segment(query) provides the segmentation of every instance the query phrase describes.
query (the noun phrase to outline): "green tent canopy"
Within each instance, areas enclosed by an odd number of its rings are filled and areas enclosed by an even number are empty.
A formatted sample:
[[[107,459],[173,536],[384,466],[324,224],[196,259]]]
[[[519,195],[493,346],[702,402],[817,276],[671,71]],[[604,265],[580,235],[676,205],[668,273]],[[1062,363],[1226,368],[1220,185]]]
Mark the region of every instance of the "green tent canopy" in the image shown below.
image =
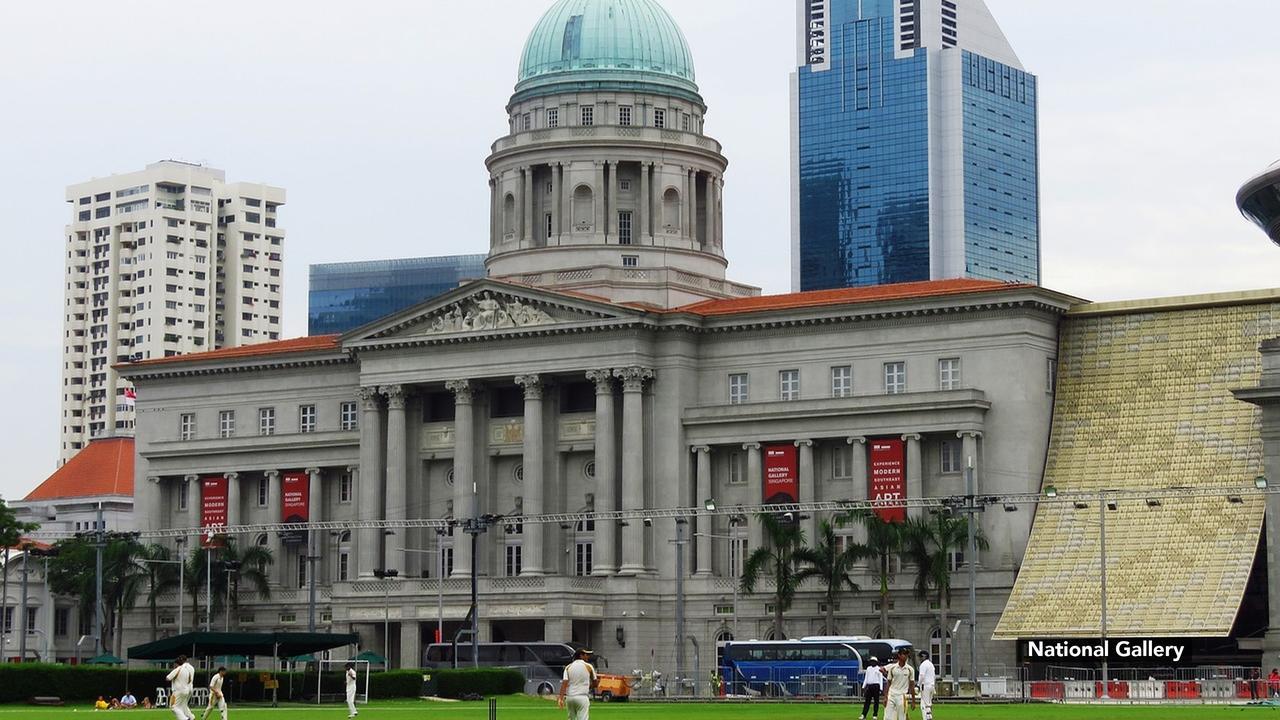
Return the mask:
[[[363,651],[353,659],[359,661],[366,661],[374,665],[386,665],[386,659],[382,656],[372,651]]]
[[[93,665],[120,665],[125,664],[126,661],[120,658],[110,654],[99,655],[86,661],[86,664]]]
[[[288,658],[288,661],[298,663],[305,663],[316,662],[317,660],[314,654],[308,653],[306,654],[300,655]]]
[[[170,659],[182,655],[193,657],[224,656],[273,657],[282,659],[357,644],[359,636],[352,634],[302,633],[217,633],[192,632],[128,648],[128,658],[141,660]]]

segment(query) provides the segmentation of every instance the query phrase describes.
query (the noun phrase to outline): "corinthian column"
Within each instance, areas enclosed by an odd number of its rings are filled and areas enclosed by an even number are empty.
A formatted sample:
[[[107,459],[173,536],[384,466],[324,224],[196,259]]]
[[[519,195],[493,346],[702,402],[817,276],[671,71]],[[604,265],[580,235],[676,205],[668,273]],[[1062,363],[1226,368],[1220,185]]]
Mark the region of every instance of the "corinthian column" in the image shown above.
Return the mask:
[[[515,377],[515,383],[524,388],[523,466],[524,512],[529,515],[541,515],[544,511],[543,468],[544,464],[543,401],[543,384],[539,375],[523,375]],[[544,575],[544,525],[540,523],[529,523],[524,526],[524,533],[521,575]]]
[[[224,474],[228,484],[227,505],[227,526],[234,526],[240,524],[242,518],[240,510],[241,506],[241,496],[239,479],[240,475],[237,471]],[[271,521],[274,522],[279,522],[278,518]]]
[[[709,247],[714,246],[716,233],[715,228],[715,209],[717,205],[715,195],[715,188],[717,180],[714,175],[708,174],[706,184],[706,193],[705,228],[703,242],[704,246]]]
[[[270,470],[265,472],[268,483],[268,512],[269,522],[274,523],[282,522],[282,491],[280,470]],[[268,545],[274,562],[271,574],[274,578],[275,583],[282,586],[288,586],[288,564],[285,560],[282,543],[278,532],[269,532],[268,537]]]
[[[407,520],[407,455],[406,400],[403,386],[391,385],[381,387],[381,392],[386,396],[388,405],[385,507],[385,520]],[[384,534],[384,545],[383,568],[398,568],[403,570],[406,566],[406,558],[402,551],[406,543],[407,528],[402,527],[390,529],[393,534]]]
[[[585,376],[595,384],[596,392],[595,455],[595,494],[597,511],[610,512],[618,509],[616,493],[615,467],[617,462],[616,449],[614,407],[614,379],[611,369],[589,371]],[[616,520],[597,520],[593,545],[593,575],[613,575],[618,570],[616,547]]]
[[[358,519],[365,522],[381,519],[384,476],[381,445],[382,419],[378,391],[373,387],[364,387],[359,391],[362,413],[360,425],[360,459],[357,514]],[[358,529],[357,558],[357,576],[361,578],[373,578],[373,570],[379,567],[381,559],[381,530],[375,529]]]
[[[309,522],[324,522],[324,502],[322,482],[322,470],[317,467],[311,467],[306,469],[309,479]],[[317,583],[325,583],[328,579],[325,571],[326,563],[325,559],[321,559],[321,548],[326,545],[320,540],[324,535],[324,531],[310,530],[307,535],[308,555],[317,558],[313,564],[308,568],[308,573],[315,571]]]
[[[652,203],[650,185],[650,177],[653,165],[647,161],[640,164],[640,186],[639,217],[640,227],[638,244],[651,244],[652,234],[652,225],[651,221]]]
[[[696,543],[696,576],[710,576],[712,572],[712,515],[701,511],[698,516]],[[696,493],[695,502],[700,505],[712,497],[711,480],[711,449],[707,446],[696,446],[691,449],[696,459]]]
[[[468,380],[446,382],[446,387],[455,394],[454,498],[454,515],[457,520],[474,518],[476,510],[474,475],[474,425],[473,404],[474,388]],[[469,538],[464,534],[458,533],[459,542],[454,543],[454,563],[452,577],[465,578],[470,576],[473,559]]]
[[[523,185],[524,190],[523,199],[523,210],[524,222],[522,247],[532,247],[537,234],[535,230],[535,210],[536,200],[534,182],[534,168],[530,166],[523,169],[524,176]]]
[[[605,170],[603,161],[595,161],[595,185],[593,193],[594,205],[594,222],[593,233],[599,235],[606,234],[605,219]]]
[[[623,384],[623,419],[622,490],[623,510],[643,510],[645,503],[645,492],[643,392],[645,383],[655,376],[651,368],[629,367],[614,371]],[[619,573],[634,575],[644,573],[645,536],[643,522],[632,519],[625,530],[623,540],[623,564]]]
[[[922,436],[918,434],[906,434],[901,437],[906,443],[906,497],[913,500],[922,497],[922,461],[921,442]],[[923,512],[922,507],[907,511],[910,516],[919,517]]]
[[[794,441],[798,451],[799,501],[803,503],[817,501],[814,466],[813,441],[808,439]],[[802,521],[802,528],[806,538],[811,543],[816,540],[817,518],[815,513],[809,513],[809,518]]]
[[[689,186],[690,190],[689,199],[690,216],[689,225],[689,238],[695,245],[699,242],[698,235],[698,198],[697,193],[698,187],[698,171],[692,168],[689,172]]]
[[[749,504],[759,504],[763,502],[762,449],[761,443],[745,443],[742,448],[747,451],[747,480]],[[748,554],[763,545],[763,528],[758,517],[751,517],[748,524]]]

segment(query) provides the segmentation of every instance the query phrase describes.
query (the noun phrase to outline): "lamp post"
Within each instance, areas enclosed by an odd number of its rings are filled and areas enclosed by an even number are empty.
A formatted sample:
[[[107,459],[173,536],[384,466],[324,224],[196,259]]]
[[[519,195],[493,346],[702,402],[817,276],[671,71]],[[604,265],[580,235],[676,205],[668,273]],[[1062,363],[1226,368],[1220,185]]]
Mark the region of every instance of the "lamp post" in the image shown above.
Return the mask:
[[[389,645],[389,599],[391,584],[399,574],[398,570],[394,569],[375,569],[374,574],[377,578],[384,581],[384,651],[383,655],[384,659],[384,668],[390,670]]]
[[[224,627],[226,632],[230,633],[230,621],[232,610],[232,585],[231,580],[232,574],[239,571],[241,564],[239,561],[224,561],[223,565],[226,576],[226,602]]]
[[[676,641],[676,673],[677,693],[682,692],[685,686],[685,608],[684,585],[684,547],[687,543],[684,533],[688,522],[687,518],[675,518],[676,538],[674,542],[676,553],[676,614],[675,619]]]
[[[473,667],[479,667],[478,662],[478,568],[477,555],[479,535],[487,531],[488,527],[495,522],[500,521],[503,517],[492,515],[485,515],[464,520],[463,531],[470,536],[472,562],[470,570],[471,588],[471,608],[470,612],[471,624],[470,632],[471,638]]]

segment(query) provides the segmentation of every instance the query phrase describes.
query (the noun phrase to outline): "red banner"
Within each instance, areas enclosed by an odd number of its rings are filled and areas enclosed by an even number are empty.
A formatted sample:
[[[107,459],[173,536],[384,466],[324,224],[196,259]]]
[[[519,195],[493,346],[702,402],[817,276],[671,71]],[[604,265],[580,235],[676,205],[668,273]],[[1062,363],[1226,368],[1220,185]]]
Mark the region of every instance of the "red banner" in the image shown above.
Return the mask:
[[[906,518],[905,443],[900,439],[872,439],[870,452],[869,495],[879,517],[886,522],[905,522]]]
[[[201,546],[207,548],[222,547],[221,534],[228,524],[228,480],[224,477],[206,477],[201,480],[201,517],[200,526],[204,531],[201,535]]]
[[[763,500],[764,504],[793,504],[799,502],[799,486],[797,449],[794,444],[764,446],[764,467]]]
[[[309,522],[309,503],[310,495],[309,488],[310,476],[304,472],[290,472],[283,475],[282,488],[282,522],[288,524]],[[285,531],[280,534],[281,540],[288,544],[299,544],[306,541],[306,531]]]

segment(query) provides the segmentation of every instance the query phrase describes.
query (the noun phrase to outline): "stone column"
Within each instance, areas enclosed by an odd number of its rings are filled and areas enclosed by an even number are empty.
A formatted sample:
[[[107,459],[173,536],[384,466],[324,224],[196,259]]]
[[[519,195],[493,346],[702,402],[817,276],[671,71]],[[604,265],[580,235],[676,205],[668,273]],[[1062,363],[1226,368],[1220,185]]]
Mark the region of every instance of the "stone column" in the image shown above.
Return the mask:
[[[634,366],[615,371],[615,376],[623,382],[623,427],[622,480],[623,510],[643,510],[645,503],[644,429],[643,394],[645,383],[655,376],[651,369]],[[639,575],[645,571],[645,529],[641,521],[633,519],[628,522],[623,539],[623,563],[619,574]]]
[[[716,202],[713,208],[715,216],[716,236],[713,241],[718,248],[723,245],[723,216],[722,212],[723,192],[724,182],[722,178],[716,181]]]
[[[652,203],[650,185],[650,177],[653,165],[644,161],[640,166],[640,186],[639,217],[640,229],[638,235],[639,239],[638,244],[650,243],[653,235],[651,221]]]
[[[560,226],[562,221],[559,198],[563,184],[563,167],[557,163],[551,166],[551,192],[547,201],[547,206],[552,216],[549,235],[546,239],[546,245],[558,244],[558,239],[562,231]]]
[[[321,522],[325,520],[322,470],[317,467],[306,468],[309,479],[309,522]],[[308,534],[308,555],[317,558],[307,571],[317,573],[316,580],[318,584],[326,583],[328,579],[325,569],[327,560],[322,551],[326,544],[323,539],[328,536],[325,531],[311,530]]]
[[[680,236],[687,238],[691,237],[692,220],[689,216],[690,203],[689,198],[690,192],[689,173],[688,168],[682,168],[681,188],[682,186]]]
[[[569,186],[571,175],[566,172],[565,164],[560,164],[559,169],[561,180],[561,190],[560,199],[561,203],[560,242],[563,243],[566,237],[571,235],[574,230],[574,219],[572,215],[572,202],[573,188]]]
[[[188,512],[192,514],[192,519],[189,524],[193,527],[199,527],[201,516],[201,506],[200,477],[197,475],[185,475],[183,479],[185,487],[180,486],[179,492],[183,492],[185,489]],[[166,523],[165,527],[169,527]]]
[[[866,500],[869,496],[869,486],[867,448],[867,437],[850,437],[847,441],[851,447],[852,459],[851,464],[852,494],[849,499],[856,500]]]
[[[524,388],[523,465],[523,482],[524,488],[523,503],[524,513],[530,515],[541,515],[544,511],[544,485],[543,478],[544,456],[543,407],[543,384],[539,375],[523,375],[515,377],[515,383]],[[529,523],[524,525],[521,575],[544,575],[544,525],[540,523]]]
[[[714,175],[708,174],[706,182],[706,195],[705,228],[703,243],[706,247],[714,246],[716,234],[716,211],[717,204],[715,195],[717,180]]]
[[[609,173],[607,183],[608,187],[606,213],[607,215],[608,237],[617,240],[619,235],[618,226],[618,199],[620,195],[619,174],[619,161],[607,161],[606,165]]]
[[[696,576],[709,577],[712,573],[712,533],[714,528],[712,516],[705,512],[700,512],[697,519],[696,554]],[[712,497],[711,464],[711,449],[707,446],[696,446],[691,449],[696,458],[696,490],[695,505],[700,506]]]
[[[360,424],[360,464],[359,481],[356,488],[357,498],[357,519],[364,521],[381,520],[384,476],[383,467],[384,456],[381,449],[382,423],[379,395],[375,387],[364,387],[359,391],[362,413]],[[359,578],[371,578],[381,562],[381,531],[377,529],[361,529],[356,532],[356,554],[357,566],[355,576]]]
[[[284,555],[284,548],[278,532],[268,532],[268,545],[274,562],[271,573],[274,577],[274,582],[278,585],[288,587],[289,583],[288,565]],[[268,483],[268,514],[269,522],[274,523],[282,522],[282,497],[281,474],[279,470],[270,470],[265,472]]]
[[[406,400],[403,385],[389,385],[380,388],[381,393],[386,396],[388,405],[387,422],[387,448],[385,498],[385,519],[391,521],[407,519],[407,451]],[[403,571],[406,567],[406,557],[402,551],[407,545],[407,528],[389,528],[390,534],[384,532],[383,568],[394,568]]]
[[[525,247],[532,247],[537,236],[535,216],[536,197],[534,179],[534,168],[530,166],[523,169],[524,175],[524,223],[523,238]]]
[[[241,490],[239,481],[240,475],[237,471],[224,474],[228,484],[227,497],[227,525],[228,527],[240,524],[242,519],[241,510]],[[272,522],[279,522],[279,519],[273,519]]]
[[[796,440],[795,445],[798,449],[799,501],[804,503],[817,501],[814,465],[813,441],[809,439]],[[802,521],[801,526],[807,540],[811,543],[816,539],[817,521],[816,513],[809,513],[809,518]]]
[[[399,623],[400,640],[399,644],[400,650],[399,668],[418,668],[424,663],[421,654],[421,633],[420,622],[413,619],[417,607],[417,601],[404,608],[401,613],[402,618]],[[434,629],[434,622],[431,628]]]
[[[495,247],[499,244],[501,237],[501,231],[498,220],[501,203],[499,197],[499,184],[496,177],[491,176],[490,181],[491,197],[490,220],[490,235],[491,247]]]
[[[747,467],[748,505],[756,505],[763,502],[762,447],[760,443],[745,443],[742,448],[747,451]],[[763,528],[758,517],[750,517],[748,524],[748,555],[763,544]]]
[[[595,464],[595,508],[601,512],[617,511],[615,467],[617,462],[614,409],[614,379],[611,369],[591,370],[586,375],[596,386]],[[615,574],[618,568],[616,549],[616,520],[597,520],[593,545],[593,575],[605,576]]]
[[[594,224],[593,233],[602,235],[606,232],[605,221],[605,169],[603,161],[595,161],[595,186],[593,191],[594,209]]]
[[[906,498],[913,500],[922,497],[923,491],[923,475],[921,441],[923,436],[917,434],[906,434],[901,437],[906,444]],[[919,517],[922,511],[920,508],[907,513],[912,517]]]
[[[474,474],[475,449],[473,404],[474,388],[468,380],[446,382],[446,386],[455,396],[454,495],[454,514],[456,519],[463,520],[474,517],[476,509]],[[464,533],[455,530],[453,578],[469,578],[473,560],[471,555],[470,538]]]
[[[980,432],[957,432],[958,437],[962,440],[962,448],[961,467],[966,469],[972,466],[975,480],[975,493],[981,494],[982,482],[978,450],[978,440],[981,436]]]
[[[695,169],[690,169],[689,174],[689,238],[695,245],[699,242],[698,235],[698,199],[697,195],[698,185],[698,171]]]

